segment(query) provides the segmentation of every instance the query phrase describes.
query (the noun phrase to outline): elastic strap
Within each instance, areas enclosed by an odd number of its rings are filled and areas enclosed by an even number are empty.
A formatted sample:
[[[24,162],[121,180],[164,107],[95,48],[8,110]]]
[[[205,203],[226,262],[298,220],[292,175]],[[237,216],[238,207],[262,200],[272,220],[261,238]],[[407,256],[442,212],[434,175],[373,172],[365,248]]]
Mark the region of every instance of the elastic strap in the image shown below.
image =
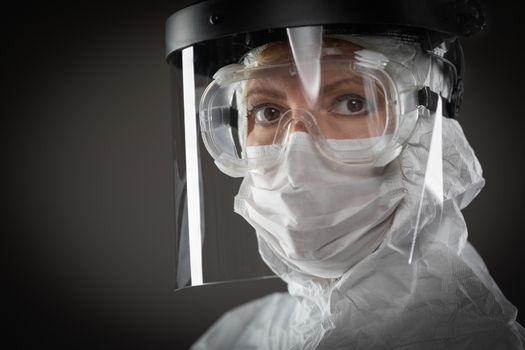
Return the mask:
[[[438,100],[441,99],[442,105],[442,115],[449,118],[454,118],[454,116],[449,113],[453,104],[445,98],[441,96],[437,93],[431,90],[429,86],[425,86],[418,90],[418,104],[424,107],[430,111],[430,112],[435,113],[437,109],[438,105]]]

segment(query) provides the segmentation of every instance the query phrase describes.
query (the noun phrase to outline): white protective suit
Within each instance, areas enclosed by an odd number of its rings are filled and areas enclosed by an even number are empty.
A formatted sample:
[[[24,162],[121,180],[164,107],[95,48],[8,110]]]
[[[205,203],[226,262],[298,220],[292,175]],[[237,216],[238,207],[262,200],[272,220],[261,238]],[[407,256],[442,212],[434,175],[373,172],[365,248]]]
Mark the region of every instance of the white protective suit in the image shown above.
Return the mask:
[[[400,166],[402,185],[406,192],[394,215],[391,226],[380,246],[337,279],[314,279],[309,275],[291,270],[258,234],[259,250],[264,260],[277,275],[287,282],[289,293],[276,293],[238,307],[222,316],[198,341],[191,349],[197,350],[210,349],[498,349],[525,349],[525,330],[515,321],[517,310],[503,295],[489,274],[481,258],[467,240],[467,229],[461,212],[479,192],[484,184],[480,165],[459,124],[453,119],[443,118],[443,210],[440,222],[435,203],[428,199],[423,206],[414,260],[409,265],[408,257],[412,241],[414,215],[417,211],[432,131],[432,119],[422,117],[399,157],[391,166]],[[411,67],[420,83],[430,84],[433,90],[444,93],[442,74],[437,66],[429,65],[428,57],[410,45],[397,43],[390,39],[386,41],[368,39],[367,45]]]

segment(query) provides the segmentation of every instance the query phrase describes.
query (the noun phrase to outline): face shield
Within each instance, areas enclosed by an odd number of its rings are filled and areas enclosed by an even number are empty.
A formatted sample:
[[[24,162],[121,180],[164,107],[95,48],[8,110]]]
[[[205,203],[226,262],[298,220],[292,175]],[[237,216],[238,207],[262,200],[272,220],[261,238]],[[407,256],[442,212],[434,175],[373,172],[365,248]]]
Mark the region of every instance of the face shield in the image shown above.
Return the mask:
[[[429,200],[439,208],[442,201],[441,146],[441,99],[432,89],[427,66],[424,73],[414,69],[413,57],[399,57],[397,48],[390,52],[357,37],[330,34],[321,26],[287,28],[285,35],[275,40],[251,47],[241,47],[229,44],[205,49],[198,45],[188,47],[171,56],[172,74],[172,89],[174,93],[174,135],[177,242],[177,288],[208,283],[273,275],[260,257],[254,229],[233,212],[233,201],[243,177],[251,173],[263,174],[283,163],[291,137],[298,132],[310,135],[318,152],[331,161],[340,165],[382,169],[399,157],[423,115],[431,123],[426,155],[414,185],[418,192],[418,204],[413,216],[408,247],[405,241],[395,243],[405,251],[407,263],[413,260],[420,224],[420,213],[425,210],[424,202]]]

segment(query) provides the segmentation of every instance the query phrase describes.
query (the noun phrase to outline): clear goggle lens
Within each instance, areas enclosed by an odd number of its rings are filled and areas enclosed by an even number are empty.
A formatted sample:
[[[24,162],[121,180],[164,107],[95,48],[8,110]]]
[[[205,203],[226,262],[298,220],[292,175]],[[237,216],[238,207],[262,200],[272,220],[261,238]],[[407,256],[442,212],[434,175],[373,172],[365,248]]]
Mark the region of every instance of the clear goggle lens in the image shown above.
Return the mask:
[[[372,162],[395,143],[399,124],[399,115],[407,111],[405,101],[400,101],[401,91],[386,68],[389,61],[375,63],[347,58],[323,58],[310,62],[312,73],[311,85],[306,85],[294,62],[267,66],[247,67],[240,65],[227,66],[219,71],[202,96],[200,107],[201,127],[206,145],[216,160],[224,165],[245,169],[270,164],[281,152],[290,133],[298,131],[307,132],[313,137],[321,150],[329,157],[341,162],[354,163]],[[272,152],[247,152],[247,147],[272,146]]]

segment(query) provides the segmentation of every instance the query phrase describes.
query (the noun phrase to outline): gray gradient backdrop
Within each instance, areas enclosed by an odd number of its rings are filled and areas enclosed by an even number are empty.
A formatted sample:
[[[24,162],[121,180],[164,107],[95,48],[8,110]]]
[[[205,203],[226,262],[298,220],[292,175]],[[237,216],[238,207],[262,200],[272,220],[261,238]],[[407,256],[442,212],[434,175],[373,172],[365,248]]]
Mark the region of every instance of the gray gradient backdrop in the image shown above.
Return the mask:
[[[2,96],[2,149],[5,153],[2,163],[6,248],[4,265],[7,269],[3,285],[8,332],[18,348],[45,347],[76,349],[184,349],[227,308],[284,286],[280,282],[240,283],[229,286],[212,286],[174,293],[174,252],[170,112],[168,68],[164,61],[164,21],[177,7],[190,1],[161,2],[153,4],[95,5],[83,1],[65,6],[24,3],[3,15]],[[525,309],[524,293],[523,184],[523,87],[524,75],[523,21],[516,1],[499,1],[487,5],[489,26],[484,34],[464,43],[467,60],[466,93],[461,122],[484,168],[487,185],[478,198],[464,211],[470,231],[470,240],[479,251],[505,295],[520,309]]]

